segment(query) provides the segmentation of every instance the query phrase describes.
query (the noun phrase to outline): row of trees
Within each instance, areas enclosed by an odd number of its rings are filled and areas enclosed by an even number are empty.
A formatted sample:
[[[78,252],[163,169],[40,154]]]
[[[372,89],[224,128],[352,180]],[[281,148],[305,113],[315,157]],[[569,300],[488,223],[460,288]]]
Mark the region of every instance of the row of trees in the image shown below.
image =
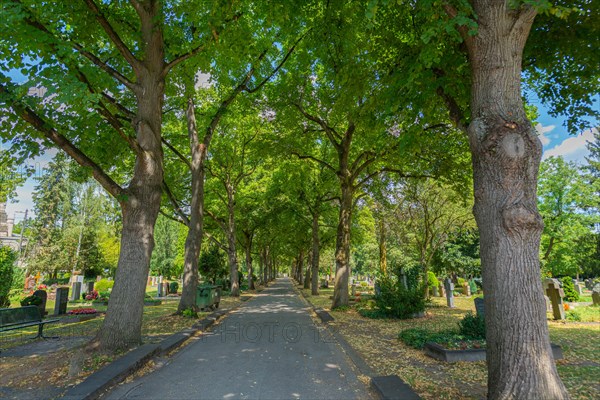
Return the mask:
[[[2,74],[0,85],[2,104],[13,112],[1,121],[18,156],[30,156],[49,144],[59,147],[83,167],[120,204],[122,219],[121,248],[111,302],[97,340],[106,349],[122,348],[140,341],[144,289],[154,246],[154,226],[160,211],[187,226],[181,307],[192,307],[205,214],[225,233],[220,245],[228,250],[232,294],[239,292],[236,242],[233,235],[240,182],[261,167],[244,161],[235,165],[225,156],[220,164],[211,143],[221,135],[236,133],[232,149],[243,153],[254,128],[273,136],[267,146],[315,163],[318,190],[305,190],[313,227],[328,200],[337,199],[334,306],[347,305],[354,206],[369,192],[375,179],[434,179],[463,193],[468,181],[469,145],[473,167],[474,213],[479,230],[488,333],[489,394],[491,398],[567,397],[552,362],[539,277],[538,251],[543,224],[537,209],[536,184],[542,146],[525,112],[521,94],[521,66],[526,64],[529,85],[552,101],[559,86],[561,102],[553,102],[556,111],[571,111],[571,126],[578,127],[584,115],[593,114],[591,94],[598,92],[593,50],[588,45],[562,47],[572,29],[593,29],[594,4],[571,2],[560,4],[474,0],[470,2],[306,2],[294,6],[264,2],[207,6],[205,2],[133,1],[127,7],[118,2],[98,4],[93,0],[51,6],[23,0],[2,3],[4,40],[0,42],[1,63],[26,75],[27,82],[21,85]],[[207,159],[215,159],[210,175],[225,189],[216,201],[227,205],[225,214],[216,215],[204,187]],[[283,235],[297,227],[290,225],[287,229],[269,230],[260,252],[268,275],[272,276],[276,257],[272,233]],[[234,105],[245,111],[240,135],[223,123]],[[210,72],[212,87],[199,91],[198,71]],[[27,96],[28,88],[39,84],[48,90],[46,97]],[[577,67],[565,69],[564,56],[576,61]],[[331,192],[320,192],[325,182],[332,182]],[[425,250],[419,260],[427,264],[429,256]],[[313,229],[312,248],[319,245]],[[535,21],[538,10],[547,14]],[[246,245],[254,238],[248,230]],[[253,223],[250,217],[240,229]]]

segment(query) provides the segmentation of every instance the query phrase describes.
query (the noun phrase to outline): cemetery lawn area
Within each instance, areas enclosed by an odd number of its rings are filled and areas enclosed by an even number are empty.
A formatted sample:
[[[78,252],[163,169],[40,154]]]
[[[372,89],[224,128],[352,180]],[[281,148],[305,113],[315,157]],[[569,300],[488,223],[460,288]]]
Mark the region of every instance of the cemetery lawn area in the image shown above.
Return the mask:
[[[29,339],[37,334],[37,327],[4,332],[0,336],[0,350],[4,351],[21,346],[24,350],[37,346],[65,346],[62,349],[46,353],[42,351],[28,355],[0,357],[0,398],[4,397],[1,388],[6,387],[19,391],[31,391],[31,398],[37,398],[44,394],[44,388],[63,388],[80,382],[86,377],[121,355],[108,355],[92,350],[86,346],[101,325],[105,314],[101,314],[95,318],[87,321],[67,324],[53,323],[44,327],[44,336],[59,336],[60,340],[35,340]],[[190,327],[199,320],[172,314],[177,310],[178,297],[156,306],[144,306],[142,333],[144,343],[158,342],[166,337],[183,329]],[[234,308],[241,302],[240,298],[222,297],[219,309]],[[89,306],[79,304],[73,305],[69,303],[69,309]],[[104,312],[107,306],[99,307],[95,305],[91,307]],[[202,318],[211,312],[201,312],[198,318]],[[67,315],[60,318],[69,318]]]
[[[434,331],[456,328],[458,322],[469,311],[475,312],[473,297],[455,297],[455,309],[447,309],[445,298],[433,298],[431,303],[426,309],[426,317],[406,320],[380,319],[370,319],[362,316],[353,308],[341,311],[329,311],[333,289],[320,289],[320,296],[310,296],[310,290],[302,290],[304,296],[315,306],[328,310],[335,319],[330,325],[344,336],[354,349],[360,353],[377,375],[397,375],[406,382],[424,399],[480,399],[486,397],[487,372],[485,362],[473,362],[445,363],[426,356],[423,351],[411,348],[398,339],[398,334],[405,329],[414,328],[422,328]],[[558,371],[569,392],[572,399],[595,399],[600,391],[600,321],[600,307],[580,307],[575,308],[582,317],[582,322],[566,321],[548,321],[552,343],[561,345],[565,359],[557,361]]]

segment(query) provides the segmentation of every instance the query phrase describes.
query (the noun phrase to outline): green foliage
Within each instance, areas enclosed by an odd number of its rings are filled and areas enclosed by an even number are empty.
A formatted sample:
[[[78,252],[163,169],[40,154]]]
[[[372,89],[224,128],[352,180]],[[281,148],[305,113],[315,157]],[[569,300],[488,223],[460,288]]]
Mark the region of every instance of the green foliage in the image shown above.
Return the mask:
[[[379,315],[391,318],[397,318],[402,319],[413,318],[414,315],[424,311],[426,303],[423,297],[423,292],[422,288],[418,287],[406,289],[398,280],[384,277],[378,280],[380,288],[380,294],[375,296],[375,306]]]
[[[33,305],[37,306],[42,304],[43,300],[39,297],[35,295],[31,295],[24,298],[20,301],[21,306],[28,306]]]
[[[485,320],[482,316],[473,313],[469,311],[458,324],[460,334],[466,337],[473,339],[485,339],[486,332],[485,329]]]
[[[476,282],[472,279],[468,281],[470,289],[472,295],[475,295],[477,293],[478,289]]]
[[[571,277],[567,276],[561,279],[562,287],[563,290],[565,295],[564,297],[566,301],[571,302],[575,302],[579,300],[579,295],[575,289],[575,287]]]
[[[202,252],[199,262],[199,272],[210,281],[215,282],[219,279],[223,278],[228,275],[227,265],[224,258],[224,255],[216,245],[211,245],[207,251]]]
[[[108,289],[111,289],[114,285],[114,281],[110,281],[107,279],[101,279],[101,280],[95,283],[95,290],[96,290],[100,293],[104,292],[108,292]]]
[[[177,293],[179,286],[178,282],[174,281],[169,283],[169,293]]]
[[[466,339],[456,331],[452,330],[433,331],[421,328],[410,328],[404,330],[399,333],[398,338],[409,346],[418,349],[422,349],[427,342],[434,342],[442,345]]]
[[[186,308],[188,309],[183,310],[182,315],[187,318],[198,318],[198,314],[191,308]]]
[[[434,272],[430,271],[428,271],[428,283],[427,283],[430,288],[438,287],[439,285],[439,281],[436,276]]]
[[[0,245],[0,308],[9,307],[10,305],[9,293],[12,288],[15,268],[14,263],[17,258],[17,253],[13,251],[8,247]]]
[[[176,260],[178,255],[179,229],[179,224],[159,214],[155,227],[155,247],[153,251],[150,266],[152,275],[168,277],[177,276],[181,274],[183,268],[183,264],[176,264]]]

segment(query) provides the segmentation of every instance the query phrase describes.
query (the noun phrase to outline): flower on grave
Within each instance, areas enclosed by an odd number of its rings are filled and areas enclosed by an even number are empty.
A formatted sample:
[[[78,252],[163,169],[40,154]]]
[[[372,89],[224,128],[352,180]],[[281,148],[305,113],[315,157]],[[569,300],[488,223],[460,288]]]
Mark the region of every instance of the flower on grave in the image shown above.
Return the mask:
[[[87,294],[85,298],[87,300],[94,300],[98,299],[99,295],[99,293],[95,290],[91,291],[93,292]]]
[[[565,303],[564,305],[564,309],[565,311],[569,311],[570,309],[570,307],[568,303]]]
[[[41,285],[38,285],[37,289],[40,290],[47,290],[47,285],[43,284],[39,284]]]
[[[67,312],[67,314],[72,315],[85,315],[96,314],[98,311],[96,309],[92,308],[77,308],[79,309],[74,309]]]

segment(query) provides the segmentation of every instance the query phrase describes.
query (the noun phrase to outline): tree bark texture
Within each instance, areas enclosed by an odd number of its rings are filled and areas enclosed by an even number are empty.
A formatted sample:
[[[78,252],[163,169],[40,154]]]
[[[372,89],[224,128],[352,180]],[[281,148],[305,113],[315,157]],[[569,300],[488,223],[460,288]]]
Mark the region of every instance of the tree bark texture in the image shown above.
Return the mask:
[[[304,289],[308,289],[310,288],[311,278],[311,268],[312,256],[310,251],[307,256],[307,261],[305,270],[304,275],[303,287]]]
[[[312,256],[311,269],[312,267],[311,276],[311,295],[319,295],[319,277],[320,249],[319,226],[319,213],[314,213],[312,217]]]
[[[387,274],[387,258],[386,241],[385,237],[386,233],[385,228],[385,223],[382,215],[381,217],[379,233],[379,261],[380,271],[385,277]]]
[[[191,199],[189,223],[184,252],[184,262],[182,295],[178,307],[178,312],[180,313],[189,308],[198,311],[195,300],[199,274],[198,267],[199,258],[203,233],[204,201],[204,180],[205,176],[204,167],[208,147],[211,137],[205,137],[203,142],[199,142],[198,135],[193,98],[191,96],[188,100],[188,105],[186,114],[191,153]]]
[[[475,197],[474,213],[481,236],[481,259],[486,313],[488,384],[488,399],[565,399],[569,397],[558,375],[551,350],[540,273],[539,248],[543,223],[537,208],[537,179],[542,147],[535,130],[526,116],[521,95],[521,66],[523,49],[535,15],[533,10],[524,6],[517,10],[511,10],[505,1],[476,1],[472,2],[478,19],[478,34],[466,39],[472,71],[471,120],[468,129],[473,164]]]
[[[253,234],[252,232],[243,232],[246,240],[245,247],[245,253],[246,265],[248,273],[248,290],[254,290],[255,288],[254,280],[252,276],[253,272],[253,261],[251,252],[252,248]]]
[[[100,347],[104,350],[111,351],[129,348],[141,343],[141,331],[143,311],[143,302],[152,251],[154,246],[154,227],[159,211],[162,193],[163,171],[163,155],[161,142],[162,109],[164,98],[164,43],[158,17],[159,11],[157,4],[152,4],[140,14],[142,38],[145,46],[145,59],[134,65],[137,81],[135,93],[137,102],[137,113],[134,122],[139,147],[131,181],[121,200],[123,226],[121,247],[114,285],[105,318],[97,336]]]
[[[349,305],[349,295],[348,288],[350,272],[350,237],[352,216],[353,200],[353,187],[349,184],[342,184],[342,191],[339,218],[337,230],[335,259],[336,269],[332,308],[335,308]]]

